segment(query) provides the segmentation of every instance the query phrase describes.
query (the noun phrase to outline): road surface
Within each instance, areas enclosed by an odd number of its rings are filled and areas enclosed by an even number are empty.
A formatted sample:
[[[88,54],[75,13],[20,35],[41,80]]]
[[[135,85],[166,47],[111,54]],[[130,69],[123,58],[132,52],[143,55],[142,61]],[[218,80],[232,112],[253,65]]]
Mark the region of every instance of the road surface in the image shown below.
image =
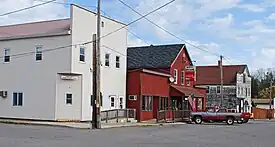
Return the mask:
[[[59,128],[39,126],[9,125],[11,124],[0,124],[0,146],[3,147],[234,147],[272,147],[275,143],[275,121],[271,122],[267,120],[265,121],[254,121],[247,124],[228,126],[224,124],[205,124],[199,125],[191,124],[159,127],[123,128],[96,130],[81,130],[66,128]]]

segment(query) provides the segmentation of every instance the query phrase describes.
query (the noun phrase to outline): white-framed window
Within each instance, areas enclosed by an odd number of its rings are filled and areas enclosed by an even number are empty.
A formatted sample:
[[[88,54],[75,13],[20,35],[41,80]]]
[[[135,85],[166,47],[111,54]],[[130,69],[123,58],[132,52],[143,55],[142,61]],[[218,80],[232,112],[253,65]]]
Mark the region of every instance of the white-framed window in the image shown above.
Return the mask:
[[[21,92],[14,92],[13,95],[13,106],[23,106],[23,93]]]
[[[107,53],[105,55],[105,66],[108,67],[110,66],[110,55],[111,54]]]
[[[123,96],[120,96],[119,99],[119,108],[122,109],[123,109]]]
[[[219,86],[217,86],[217,87],[216,91],[217,89],[216,93],[221,93],[221,87]]]
[[[85,62],[85,47],[80,47],[80,52],[79,61],[84,62]]]
[[[241,91],[239,86],[238,85],[237,92],[239,96],[241,92]]]
[[[115,96],[110,96],[110,105],[113,109],[115,106]]]
[[[66,93],[65,98],[66,104],[68,105],[72,105],[73,104],[72,100],[73,102],[73,94],[71,93]]]
[[[120,68],[120,56],[116,56],[116,68]]]
[[[178,70],[176,69],[174,69],[174,79],[175,79],[174,83],[177,84],[178,78]]]
[[[185,83],[185,71],[182,71],[181,76],[181,84],[184,85]]]
[[[151,96],[142,96],[142,111],[152,111],[153,103],[152,104],[153,97]]]
[[[191,82],[189,81],[187,81],[187,86],[190,86],[191,84]]]
[[[206,93],[210,93],[210,87],[208,86],[206,86]]]
[[[10,48],[5,48],[4,51],[4,61],[5,63],[9,63],[10,61]]]
[[[137,95],[129,95],[128,98],[130,100],[137,100]]]
[[[42,45],[37,45],[35,48],[36,57],[36,61],[41,61],[42,59]]]

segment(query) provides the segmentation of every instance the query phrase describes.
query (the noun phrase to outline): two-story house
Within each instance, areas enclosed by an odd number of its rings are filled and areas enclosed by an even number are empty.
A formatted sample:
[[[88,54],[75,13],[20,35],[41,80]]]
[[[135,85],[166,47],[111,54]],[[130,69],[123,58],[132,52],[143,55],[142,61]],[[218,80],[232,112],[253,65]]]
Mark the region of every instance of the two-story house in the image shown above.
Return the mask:
[[[156,45],[136,47],[132,47],[128,48],[127,53],[127,100],[127,107],[136,109],[137,120],[142,121],[156,118],[159,110],[168,110],[172,109],[183,110],[189,109],[189,104],[187,99],[190,95],[194,95],[197,101],[198,108],[203,109],[205,100],[205,89],[193,88],[194,81],[189,81],[185,79],[186,66],[193,66],[192,62],[185,45],[183,44],[171,44],[169,45]]]
[[[71,120],[84,121],[92,119],[92,57],[92,53],[93,44],[91,43],[93,34],[96,34],[97,14],[79,6],[72,4],[70,7],[70,18],[64,19],[29,23],[5,26],[0,26],[0,91],[4,91],[8,95],[0,97],[0,117],[9,118],[49,120]],[[101,28],[102,35],[101,44],[116,49],[115,51],[101,47],[101,87],[102,99],[101,104],[102,110],[125,108],[126,82],[126,59],[117,53],[126,54],[127,46],[127,30],[123,29],[105,37],[105,35],[126,25],[106,17],[102,17]]]
[[[221,95],[221,80],[220,61],[217,66],[196,66],[196,87],[204,87],[207,89],[207,93],[206,106],[221,106],[222,102],[224,107],[236,109],[241,112],[245,111],[246,112],[251,112],[251,79],[249,71],[247,65],[223,65],[223,101]]]

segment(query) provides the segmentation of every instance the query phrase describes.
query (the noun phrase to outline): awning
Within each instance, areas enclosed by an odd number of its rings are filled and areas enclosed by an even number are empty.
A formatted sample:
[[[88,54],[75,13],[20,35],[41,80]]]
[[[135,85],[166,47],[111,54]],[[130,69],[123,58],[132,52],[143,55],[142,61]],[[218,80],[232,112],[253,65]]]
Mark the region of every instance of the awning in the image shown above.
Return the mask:
[[[204,95],[194,88],[190,87],[178,86],[172,85],[170,86],[179,92],[185,95],[186,96],[188,96],[194,94],[194,97],[205,97],[205,95]]]

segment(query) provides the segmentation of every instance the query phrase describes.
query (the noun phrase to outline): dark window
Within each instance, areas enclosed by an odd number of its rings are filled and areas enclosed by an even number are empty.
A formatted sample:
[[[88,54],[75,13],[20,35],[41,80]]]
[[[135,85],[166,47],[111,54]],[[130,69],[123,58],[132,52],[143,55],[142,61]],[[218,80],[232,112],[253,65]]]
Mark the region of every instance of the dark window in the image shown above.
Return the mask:
[[[17,92],[13,93],[13,106],[23,106],[23,93],[15,93]]]
[[[91,95],[90,98],[90,105],[93,106],[94,100],[93,99],[93,95]]]
[[[71,93],[67,93],[66,96],[66,104],[72,105],[72,94]]]
[[[10,49],[4,49],[4,61],[5,63],[10,62]]]
[[[110,59],[110,54],[105,54],[105,66],[109,67],[110,63],[109,57]]]
[[[78,59],[82,62],[85,62],[85,48],[84,47],[80,47],[80,59]]]
[[[151,111],[152,109],[152,96],[142,96],[142,110],[145,111]]]
[[[13,106],[17,106],[17,93],[13,93]]]
[[[38,61],[42,60],[42,53],[41,48],[42,50],[42,46],[36,46],[36,61]]]
[[[120,99],[120,109],[123,109],[123,98],[122,97],[118,98]]]
[[[116,68],[120,68],[120,57],[118,56],[116,56]]]
[[[115,97],[112,96],[110,99],[111,103],[110,101],[111,105],[110,103],[111,107],[115,107]]]
[[[209,93],[209,86],[206,86],[206,93]]]
[[[168,110],[168,98],[166,97],[160,97],[159,102],[159,109],[162,110]]]
[[[101,23],[101,27],[105,27],[103,26],[105,25],[103,21]]]
[[[221,87],[219,86],[217,86],[217,93],[221,93]]]
[[[137,96],[135,95],[129,95],[128,98],[130,100],[137,100]]]
[[[247,75],[243,74],[243,83],[246,83],[246,76]]]

